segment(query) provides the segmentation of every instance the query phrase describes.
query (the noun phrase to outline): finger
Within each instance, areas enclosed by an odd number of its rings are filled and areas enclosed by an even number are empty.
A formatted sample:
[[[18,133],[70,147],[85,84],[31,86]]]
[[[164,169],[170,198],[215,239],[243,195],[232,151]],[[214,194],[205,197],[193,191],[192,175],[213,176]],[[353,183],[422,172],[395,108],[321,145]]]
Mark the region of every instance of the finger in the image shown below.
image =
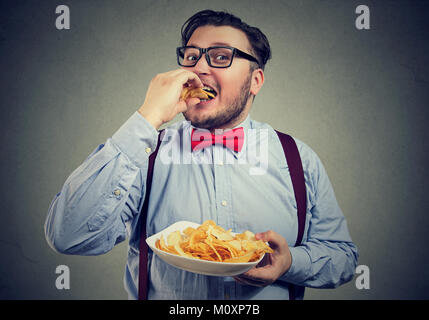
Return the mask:
[[[198,98],[190,98],[186,100],[186,103],[188,107],[193,106],[194,106],[202,101]]]
[[[196,87],[203,87],[202,81],[200,79],[195,73],[185,70],[180,70],[183,72],[180,72],[177,76],[178,79],[181,83],[183,86],[185,83],[189,83],[191,86]]]
[[[270,230],[269,230],[265,232],[262,232],[255,234],[255,236],[257,240],[261,240],[267,242],[276,238],[276,233],[274,231]]]
[[[271,278],[272,270],[272,266],[268,265],[266,266],[257,268],[253,268],[246,272],[247,273],[242,274],[243,277],[255,280],[264,280],[269,279]]]
[[[239,277],[240,280],[244,283],[248,285],[256,286],[261,287],[265,286],[271,283],[272,282],[268,281],[265,279],[254,278],[245,274],[241,274]]]
[[[249,285],[253,286],[262,287],[267,285],[267,283],[263,282],[263,281],[251,279],[240,276],[236,277],[233,278],[239,283],[243,285]]]
[[[279,234],[274,231],[270,230],[265,232],[255,234],[255,237],[257,240],[261,240],[265,242],[268,242],[273,249],[281,249],[287,247],[287,243],[285,239]]]
[[[243,278],[254,283],[254,285],[261,285],[265,286],[270,284],[274,282],[276,279],[273,275],[273,270],[269,270],[269,269],[265,267],[263,268],[256,268],[241,275]],[[263,269],[265,270],[260,270]]]
[[[247,285],[248,283],[243,279],[237,276],[233,278],[235,279],[234,280],[241,284]]]
[[[184,101],[179,101],[178,104],[177,111],[179,112],[183,112],[187,111],[187,107],[188,109],[186,102]]]

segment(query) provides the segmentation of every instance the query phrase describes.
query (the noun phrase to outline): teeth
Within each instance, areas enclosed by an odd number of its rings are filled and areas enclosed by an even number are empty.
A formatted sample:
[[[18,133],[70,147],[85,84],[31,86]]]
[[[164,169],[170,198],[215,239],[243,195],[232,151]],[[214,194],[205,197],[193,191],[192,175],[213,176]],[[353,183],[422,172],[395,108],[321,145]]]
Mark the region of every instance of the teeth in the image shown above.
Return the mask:
[[[208,91],[208,92],[216,94],[216,91],[213,89],[209,87],[205,86],[203,88],[204,91]]]
[[[203,90],[205,92],[209,99],[208,100],[214,99],[216,96],[216,92],[210,88],[206,89],[208,87],[204,87]]]

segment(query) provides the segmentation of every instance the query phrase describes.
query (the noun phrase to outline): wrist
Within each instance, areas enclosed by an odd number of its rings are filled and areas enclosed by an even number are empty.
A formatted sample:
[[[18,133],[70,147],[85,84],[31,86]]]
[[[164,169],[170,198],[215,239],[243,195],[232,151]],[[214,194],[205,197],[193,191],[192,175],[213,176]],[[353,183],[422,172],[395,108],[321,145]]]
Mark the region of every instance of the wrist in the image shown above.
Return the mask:
[[[159,118],[152,114],[146,112],[140,108],[138,111],[147,121],[148,122],[157,130],[159,129],[159,128],[163,123],[163,121]]]

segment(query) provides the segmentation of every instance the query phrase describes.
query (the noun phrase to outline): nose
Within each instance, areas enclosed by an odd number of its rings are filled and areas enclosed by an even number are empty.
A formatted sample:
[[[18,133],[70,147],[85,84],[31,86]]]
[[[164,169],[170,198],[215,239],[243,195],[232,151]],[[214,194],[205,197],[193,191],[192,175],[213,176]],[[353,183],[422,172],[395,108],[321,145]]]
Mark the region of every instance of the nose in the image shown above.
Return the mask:
[[[209,74],[211,69],[211,68],[208,64],[205,54],[203,54],[195,66],[191,68],[191,72],[192,71],[198,75],[199,74]]]

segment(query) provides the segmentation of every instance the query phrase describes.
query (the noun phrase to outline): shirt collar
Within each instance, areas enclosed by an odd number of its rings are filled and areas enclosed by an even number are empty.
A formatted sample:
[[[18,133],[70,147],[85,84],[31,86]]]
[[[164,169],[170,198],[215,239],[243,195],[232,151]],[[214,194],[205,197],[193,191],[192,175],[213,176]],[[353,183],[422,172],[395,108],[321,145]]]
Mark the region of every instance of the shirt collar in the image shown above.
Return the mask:
[[[249,113],[246,118],[239,124],[233,127],[232,129],[238,128],[239,127],[243,127],[244,133],[244,138],[243,147],[240,152],[236,152],[232,150],[228,149],[229,151],[233,153],[233,154],[236,159],[240,158],[241,155],[246,153],[247,143],[248,140],[247,135],[248,129],[252,128],[251,127],[251,119]],[[192,129],[200,129],[200,128],[193,126],[190,122],[185,120],[183,126],[184,124],[184,129],[188,132],[188,136],[190,139],[191,135]],[[203,149],[198,151],[196,152],[199,152],[205,150]]]

